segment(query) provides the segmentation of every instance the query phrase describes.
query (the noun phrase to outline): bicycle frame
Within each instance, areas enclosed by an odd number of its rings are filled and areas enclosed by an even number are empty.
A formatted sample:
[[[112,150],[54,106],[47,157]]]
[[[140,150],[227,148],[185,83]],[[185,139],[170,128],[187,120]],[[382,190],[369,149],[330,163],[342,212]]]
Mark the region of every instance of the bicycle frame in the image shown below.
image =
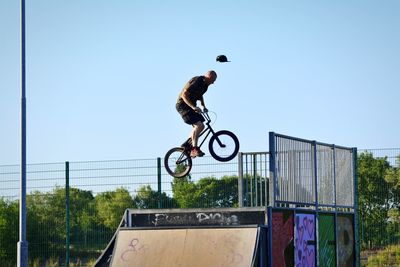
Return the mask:
[[[206,141],[208,136],[209,136],[211,132],[213,136],[215,133],[215,132],[211,126],[210,123],[211,123],[211,119],[208,114],[208,112],[202,112],[203,117],[206,119],[206,123],[205,121],[206,126],[204,130],[199,134],[198,138],[202,137],[205,133],[205,136],[200,143],[201,144],[197,146],[200,147],[201,147],[205,141]],[[225,147],[225,145],[221,143],[221,141],[217,138],[216,140],[221,147]]]
[[[211,134],[208,146],[209,151],[212,157],[218,161],[225,162],[232,160],[237,154],[239,150],[239,141],[235,134],[227,130],[215,131],[214,130],[211,125],[211,119],[207,112],[202,112],[201,114],[204,118],[204,122],[205,126],[198,136],[198,145],[200,148]],[[164,164],[167,171],[171,176],[178,178],[183,177],[189,173],[192,167],[192,159],[191,155],[192,145],[191,138],[189,138],[179,147],[175,147],[169,150],[164,158]],[[227,152],[225,148],[228,148],[232,151]],[[177,165],[181,165],[179,169]]]

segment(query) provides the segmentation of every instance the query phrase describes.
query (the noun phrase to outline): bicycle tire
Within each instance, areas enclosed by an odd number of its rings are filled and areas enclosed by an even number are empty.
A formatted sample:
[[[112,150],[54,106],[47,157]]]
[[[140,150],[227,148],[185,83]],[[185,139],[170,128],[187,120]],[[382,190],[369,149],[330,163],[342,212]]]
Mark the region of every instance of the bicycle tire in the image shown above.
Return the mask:
[[[226,162],[231,160],[236,157],[236,156],[239,151],[239,141],[235,134],[226,130],[222,130],[217,132],[210,138],[209,145],[209,151],[212,157],[217,160],[222,162]],[[220,147],[219,141],[223,143],[224,147]],[[222,149],[224,151],[218,151]]]
[[[191,170],[192,166],[192,160],[189,154],[184,148],[180,147],[176,147],[171,149],[166,153],[166,154],[164,158],[164,166],[167,172],[172,176],[176,178],[181,178],[187,175],[188,175]]]

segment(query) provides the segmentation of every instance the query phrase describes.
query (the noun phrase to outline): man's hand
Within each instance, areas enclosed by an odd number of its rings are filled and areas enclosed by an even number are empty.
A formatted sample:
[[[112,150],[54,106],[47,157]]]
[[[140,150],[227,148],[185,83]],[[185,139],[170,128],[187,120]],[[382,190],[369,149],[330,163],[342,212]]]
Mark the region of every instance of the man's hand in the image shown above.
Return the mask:
[[[203,107],[203,112],[208,112],[208,109],[205,107]]]
[[[195,107],[194,110],[195,112],[200,113],[202,112],[201,108],[197,107]]]

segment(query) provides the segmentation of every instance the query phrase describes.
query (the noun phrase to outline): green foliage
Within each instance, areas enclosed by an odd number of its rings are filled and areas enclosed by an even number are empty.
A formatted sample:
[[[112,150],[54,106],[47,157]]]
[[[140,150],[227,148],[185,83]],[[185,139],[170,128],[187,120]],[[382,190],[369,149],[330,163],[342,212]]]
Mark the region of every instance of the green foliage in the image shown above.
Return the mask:
[[[392,244],[396,244],[400,243],[400,211],[397,207],[397,209],[393,208],[388,211],[388,217],[387,234],[389,238],[389,242]]]
[[[29,229],[27,238],[30,244],[36,244],[30,247],[29,253],[31,257],[36,257],[45,255],[47,257],[63,253],[65,250],[64,245],[66,237],[66,228],[65,224],[66,216],[66,207],[65,188],[56,187],[52,192],[42,193],[37,191],[27,196],[27,209],[28,213],[27,228]],[[89,236],[94,235],[97,228],[96,220],[97,216],[94,207],[94,198],[91,192],[74,188],[70,188],[70,238],[71,242],[82,242],[86,244]],[[42,250],[45,246],[45,251]]]
[[[49,267],[59,267],[60,265],[60,259],[56,257],[52,258],[50,258],[45,260],[41,260],[37,258],[33,260],[29,261],[28,266],[35,267],[44,267],[42,266]],[[90,266],[94,266],[96,259],[82,260],[79,258],[75,259],[70,259],[70,262],[69,267],[81,267],[86,266],[84,267]],[[4,266],[0,265],[3,267],[7,267],[8,266]]]
[[[196,184],[186,177],[182,178],[175,178],[172,184],[172,189],[174,197],[174,198],[177,202],[180,208],[189,208],[196,207],[198,204],[195,196],[196,188]]]
[[[121,220],[121,218],[127,208],[131,208],[135,207],[134,202],[127,189],[123,188],[119,188],[114,191],[109,191],[101,193],[95,197],[96,206],[99,222],[103,223],[107,227],[116,230]]]
[[[358,188],[359,192],[360,224],[360,236],[362,240],[362,246],[368,248],[381,247],[399,240],[400,221],[398,220],[399,204],[399,193],[397,185],[398,181],[398,167],[392,168],[386,158],[374,158],[371,153],[361,153],[358,159],[358,175],[359,181]]]
[[[389,195],[391,196],[390,203],[389,202],[390,207],[387,214],[388,218],[387,233],[390,238],[390,243],[397,244],[400,240],[400,156],[398,156],[396,160],[396,166],[390,169],[386,172],[385,179],[389,185]]]
[[[0,262],[5,263],[10,261],[10,259],[16,258],[16,245],[18,241],[18,202],[13,202],[7,201],[0,197]]]
[[[44,254],[46,257],[51,256],[52,253],[57,253],[62,251],[62,245],[66,235],[65,226],[65,190],[62,196],[58,187],[52,191],[54,192],[42,193],[37,191],[27,196],[27,230],[27,239],[29,243],[29,253],[30,257],[34,258]]]
[[[152,190],[150,185],[144,185],[139,188],[136,194],[133,199],[134,205],[136,208],[143,209],[154,209],[158,208],[159,202],[159,193],[153,190]],[[162,207],[175,208],[179,207],[178,206],[175,200],[167,195],[164,191],[162,194],[161,192],[161,203]]]
[[[358,168],[359,186],[360,204],[364,204],[364,208],[372,209],[386,204],[387,202],[387,189],[388,185],[385,179],[385,175],[388,170],[390,166],[386,158],[374,158],[371,153],[361,153],[358,159]]]
[[[238,179],[237,176],[225,176],[220,179],[213,177],[207,177],[200,179],[197,183],[193,182],[186,178],[180,179],[174,179],[172,187],[174,198],[181,208],[206,208],[229,207],[234,207],[238,205],[237,184]]]
[[[386,182],[390,185],[390,192],[393,196],[393,207],[399,209],[400,207],[400,154],[396,159],[396,166],[393,168],[389,169],[386,173],[385,178]]]
[[[400,190],[400,170],[397,166],[397,168],[389,169],[385,176],[385,180],[390,184],[393,186],[393,190]]]

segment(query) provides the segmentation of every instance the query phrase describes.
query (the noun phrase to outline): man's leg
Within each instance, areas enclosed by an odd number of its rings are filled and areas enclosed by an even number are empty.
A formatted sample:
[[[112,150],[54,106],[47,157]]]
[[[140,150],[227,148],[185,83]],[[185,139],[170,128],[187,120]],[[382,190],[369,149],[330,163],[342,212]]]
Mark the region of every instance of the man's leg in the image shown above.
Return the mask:
[[[193,147],[197,147],[198,139],[198,137],[201,132],[204,128],[204,124],[200,121],[194,124],[193,123],[193,128],[191,133],[192,145]]]
[[[194,157],[199,156],[203,156],[204,154],[198,147],[198,138],[200,134],[204,128],[204,124],[200,121],[194,124],[193,123],[193,128],[191,134],[192,144],[193,148],[191,152],[191,156]]]

